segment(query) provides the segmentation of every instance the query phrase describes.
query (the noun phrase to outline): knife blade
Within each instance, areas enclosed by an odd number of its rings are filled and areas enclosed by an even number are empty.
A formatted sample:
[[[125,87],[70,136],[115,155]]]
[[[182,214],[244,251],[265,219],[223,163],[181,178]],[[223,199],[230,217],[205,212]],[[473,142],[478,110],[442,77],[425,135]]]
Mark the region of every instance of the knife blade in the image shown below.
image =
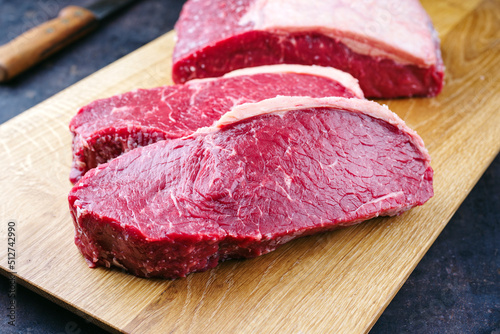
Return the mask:
[[[0,47],[0,82],[4,82],[9,80],[80,38],[92,31],[98,26],[98,23],[136,0],[101,0],[86,6],[69,6],[64,8],[59,12],[58,17],[33,28]]]
[[[87,9],[91,11],[99,22],[104,19],[136,0],[102,0],[91,4],[85,7]]]

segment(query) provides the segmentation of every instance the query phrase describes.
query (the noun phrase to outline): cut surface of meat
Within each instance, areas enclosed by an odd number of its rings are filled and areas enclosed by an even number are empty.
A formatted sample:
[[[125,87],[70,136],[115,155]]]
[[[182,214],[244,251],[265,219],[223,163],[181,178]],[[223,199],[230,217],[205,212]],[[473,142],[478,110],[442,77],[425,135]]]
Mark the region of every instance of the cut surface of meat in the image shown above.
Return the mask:
[[[75,242],[90,266],[121,266],[137,276],[175,278],[214,267],[221,261],[233,258],[248,258],[264,254],[297,237],[350,225],[381,215],[396,215],[427,201],[433,194],[430,158],[420,137],[392,112],[377,103],[355,98],[276,97],[268,100],[236,106],[212,126],[201,128],[189,136],[160,142],[133,150],[88,172],[71,191],[68,199],[76,230]]]
[[[70,123],[70,129],[73,135],[73,161],[70,177],[70,182],[75,183],[90,169],[135,148],[148,145],[162,140],[182,137],[192,133],[201,127],[209,126],[236,105],[259,101],[280,95],[322,97],[334,96],[363,98],[363,94],[356,80],[350,75],[332,68],[313,66],[287,65],[273,65],[240,70],[228,73],[223,78],[194,80],[184,85],[167,86],[151,89],[141,89],[104,99],[95,101],[80,109]]]
[[[173,81],[179,83],[196,78],[215,77],[239,68],[281,63],[330,66],[350,73],[359,80],[366,97],[385,98],[416,96],[435,96],[442,90],[444,69],[439,46],[439,39],[430,19],[418,0],[399,1],[389,0],[372,1],[318,0],[245,0],[230,2],[222,0],[189,0],[184,6],[175,28],[178,37],[173,56]]]

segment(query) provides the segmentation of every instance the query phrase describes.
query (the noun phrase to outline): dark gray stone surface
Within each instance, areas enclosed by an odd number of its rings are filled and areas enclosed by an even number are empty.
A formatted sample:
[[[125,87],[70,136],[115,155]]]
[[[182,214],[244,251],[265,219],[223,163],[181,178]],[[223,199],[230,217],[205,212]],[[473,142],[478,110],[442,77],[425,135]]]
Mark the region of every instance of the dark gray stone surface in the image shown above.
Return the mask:
[[[500,334],[500,260],[499,256],[500,240],[500,158],[497,157],[433,245],[373,328],[371,333],[469,333]],[[172,29],[184,0],[143,0],[136,3],[109,19],[96,31],[7,84],[0,84],[0,124],[103,67]],[[0,333],[63,333],[76,334],[105,332],[96,326],[22,286],[16,285],[16,328],[8,325],[8,314],[10,281],[2,276],[0,280],[0,324]],[[44,0],[26,1],[0,0],[0,44],[5,43],[27,29],[55,16],[60,9],[70,4],[83,5],[92,2],[87,0]]]

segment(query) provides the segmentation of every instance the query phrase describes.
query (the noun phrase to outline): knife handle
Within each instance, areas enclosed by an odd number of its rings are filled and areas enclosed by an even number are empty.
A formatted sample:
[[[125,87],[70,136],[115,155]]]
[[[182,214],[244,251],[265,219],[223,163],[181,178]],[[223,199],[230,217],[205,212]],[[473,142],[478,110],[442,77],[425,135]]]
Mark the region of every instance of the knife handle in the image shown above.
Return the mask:
[[[19,36],[5,45],[0,46],[0,82],[7,81],[22,72],[91,31],[96,26],[97,20],[91,11],[81,7],[75,6],[69,6],[62,9],[59,13],[58,17],[33,28]]]

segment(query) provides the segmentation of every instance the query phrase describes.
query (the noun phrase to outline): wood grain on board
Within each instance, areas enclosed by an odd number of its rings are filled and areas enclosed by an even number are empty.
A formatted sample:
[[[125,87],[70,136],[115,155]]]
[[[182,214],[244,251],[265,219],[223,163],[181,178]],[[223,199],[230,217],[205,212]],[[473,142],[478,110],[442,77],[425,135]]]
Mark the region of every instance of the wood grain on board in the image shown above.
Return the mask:
[[[71,138],[67,124],[79,107],[96,99],[138,88],[170,84],[170,61],[174,40],[173,31],[167,34],[0,126],[0,244],[6,245],[7,221],[12,220],[17,223],[17,277],[21,283],[108,329],[136,333],[193,332],[216,333],[244,332],[365,333],[370,329],[500,149],[500,1],[437,1],[427,0],[422,3],[430,14],[442,40],[443,57],[446,67],[446,86],[437,98],[383,101],[421,135],[429,149],[435,174],[435,197],[423,206],[393,218],[378,218],[353,227],[296,240],[265,256],[245,261],[228,261],[212,270],[173,281],[137,278],[117,270],[89,269],[73,243],[73,226],[68,209],[67,194],[71,186],[68,177],[71,161]],[[3,246],[0,256],[0,272],[8,275],[6,251]]]

